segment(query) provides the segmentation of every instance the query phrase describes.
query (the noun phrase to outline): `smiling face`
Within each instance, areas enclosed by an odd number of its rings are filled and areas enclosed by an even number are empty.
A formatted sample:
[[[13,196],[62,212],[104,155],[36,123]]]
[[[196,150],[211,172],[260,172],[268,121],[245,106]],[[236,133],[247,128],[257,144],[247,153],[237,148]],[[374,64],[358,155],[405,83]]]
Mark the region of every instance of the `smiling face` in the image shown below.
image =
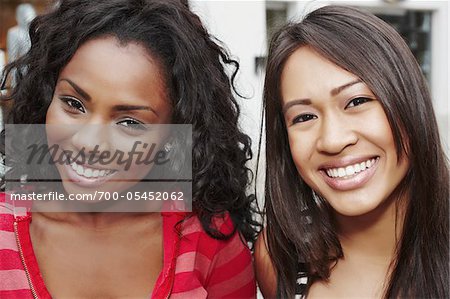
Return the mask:
[[[339,67],[323,57],[309,47],[301,47],[292,54],[287,61],[281,76],[281,90],[283,111],[288,134],[291,153],[297,169],[303,180],[314,190],[327,200],[334,210],[342,215],[349,216],[363,215],[372,211],[381,205],[392,193],[407,173],[409,163],[404,159],[399,161],[390,126],[382,106],[368,87],[356,76]]]
[[[51,104],[46,114],[47,136],[49,146],[58,145],[59,150],[74,153],[67,165],[56,164],[67,193],[82,193],[94,190],[103,191],[126,191],[149,173],[151,165],[132,163],[128,169],[118,162],[120,152],[125,153],[124,162],[127,153],[133,152],[133,146],[137,151],[148,153],[151,146],[144,147],[143,143],[155,144],[158,149],[166,137],[162,132],[151,132],[147,124],[163,124],[170,123],[172,110],[160,66],[144,47],[136,43],[121,45],[114,37],[106,37],[88,41],[79,48],[71,60],[62,70],[58,78]],[[111,157],[117,152],[116,160],[109,163],[87,163],[90,152],[93,161],[99,161],[99,154],[109,152]],[[87,156],[84,161],[75,155],[81,151]],[[112,159],[104,159],[100,161],[107,161]],[[131,158],[137,159],[137,155]]]

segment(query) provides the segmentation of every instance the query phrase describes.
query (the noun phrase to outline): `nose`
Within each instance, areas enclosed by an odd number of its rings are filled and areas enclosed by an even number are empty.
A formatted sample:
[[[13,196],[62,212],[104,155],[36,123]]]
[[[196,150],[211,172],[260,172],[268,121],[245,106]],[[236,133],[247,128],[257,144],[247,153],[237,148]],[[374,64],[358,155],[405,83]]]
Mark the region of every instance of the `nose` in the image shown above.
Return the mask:
[[[322,117],[322,120],[319,133],[319,137],[317,141],[317,149],[321,152],[327,154],[338,154],[351,145],[355,145],[358,141],[358,137],[357,130],[356,126],[349,121],[344,115],[332,114],[330,114]]]
[[[106,152],[110,150],[109,134],[109,125],[96,123],[87,123],[78,127],[76,133],[71,137],[71,142],[75,149],[81,152],[86,156],[98,156],[102,153]],[[112,153],[109,154],[112,155]]]

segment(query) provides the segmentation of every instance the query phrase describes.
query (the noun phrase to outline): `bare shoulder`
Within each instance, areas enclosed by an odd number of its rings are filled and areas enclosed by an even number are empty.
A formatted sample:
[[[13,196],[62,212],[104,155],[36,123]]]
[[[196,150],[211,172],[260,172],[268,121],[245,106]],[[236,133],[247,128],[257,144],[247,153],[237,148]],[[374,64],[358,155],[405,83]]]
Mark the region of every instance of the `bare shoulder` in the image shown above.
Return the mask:
[[[264,298],[275,298],[276,296],[277,279],[276,272],[269,254],[266,233],[266,228],[259,235],[255,245],[254,259],[255,263],[255,271],[258,284],[262,294],[264,295]]]

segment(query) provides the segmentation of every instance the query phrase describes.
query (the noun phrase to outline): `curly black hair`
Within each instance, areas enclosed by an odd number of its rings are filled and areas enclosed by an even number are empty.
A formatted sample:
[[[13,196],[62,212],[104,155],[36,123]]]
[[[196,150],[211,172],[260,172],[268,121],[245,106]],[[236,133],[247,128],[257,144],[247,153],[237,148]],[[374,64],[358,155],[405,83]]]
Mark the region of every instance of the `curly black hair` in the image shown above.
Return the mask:
[[[14,74],[16,85],[7,97],[13,101],[7,122],[18,124],[44,124],[59,73],[70,60],[80,46],[86,41],[105,36],[113,36],[122,44],[137,42],[161,63],[173,108],[173,124],[192,124],[193,135],[192,158],[192,187],[193,211],[199,218],[205,231],[212,237],[221,239],[231,237],[221,233],[213,224],[212,217],[228,212],[235,225],[235,230],[239,230],[248,242],[255,238],[255,222],[253,216],[255,196],[246,193],[252,174],[246,163],[252,156],[250,138],[238,128],[239,106],[233,94],[235,77],[240,64],[231,58],[220,42],[208,33],[198,16],[191,12],[183,1],[168,0],[63,0],[56,3],[53,10],[34,19],[30,26],[31,49],[26,55],[6,66],[3,76],[3,83]]]

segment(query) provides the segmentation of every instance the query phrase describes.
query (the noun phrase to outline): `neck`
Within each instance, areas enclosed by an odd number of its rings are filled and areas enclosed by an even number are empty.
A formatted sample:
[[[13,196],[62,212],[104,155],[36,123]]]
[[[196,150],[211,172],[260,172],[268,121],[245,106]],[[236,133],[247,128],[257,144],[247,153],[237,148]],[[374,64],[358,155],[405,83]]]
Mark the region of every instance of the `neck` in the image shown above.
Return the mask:
[[[37,218],[56,223],[73,225],[86,228],[99,229],[103,230],[117,227],[130,225],[143,220],[147,222],[153,219],[160,219],[160,215],[159,211],[161,211],[160,203],[156,203],[144,201],[129,201],[124,199],[125,195],[121,194],[122,197],[118,200],[76,201],[53,200],[43,201],[34,201],[32,207],[33,215],[33,219]],[[62,187],[53,193],[65,194],[66,199],[68,195]],[[128,189],[127,192],[132,193],[136,189]]]
[[[114,231],[118,229],[122,229],[144,222],[148,224],[153,222],[154,224],[158,226],[161,220],[160,213],[133,213],[103,212],[105,213],[97,212],[45,212],[37,211],[33,213],[33,220],[38,219],[43,220],[47,223],[60,224],[74,226],[85,229],[106,231],[107,230]]]
[[[376,209],[367,214],[358,216],[349,216],[337,215],[336,220],[338,227],[338,234],[339,238],[345,258],[359,259],[363,259],[367,262],[371,261],[375,263],[390,264],[395,254],[396,247],[402,231],[404,216],[404,208],[402,204],[403,200],[396,198],[389,198]]]

